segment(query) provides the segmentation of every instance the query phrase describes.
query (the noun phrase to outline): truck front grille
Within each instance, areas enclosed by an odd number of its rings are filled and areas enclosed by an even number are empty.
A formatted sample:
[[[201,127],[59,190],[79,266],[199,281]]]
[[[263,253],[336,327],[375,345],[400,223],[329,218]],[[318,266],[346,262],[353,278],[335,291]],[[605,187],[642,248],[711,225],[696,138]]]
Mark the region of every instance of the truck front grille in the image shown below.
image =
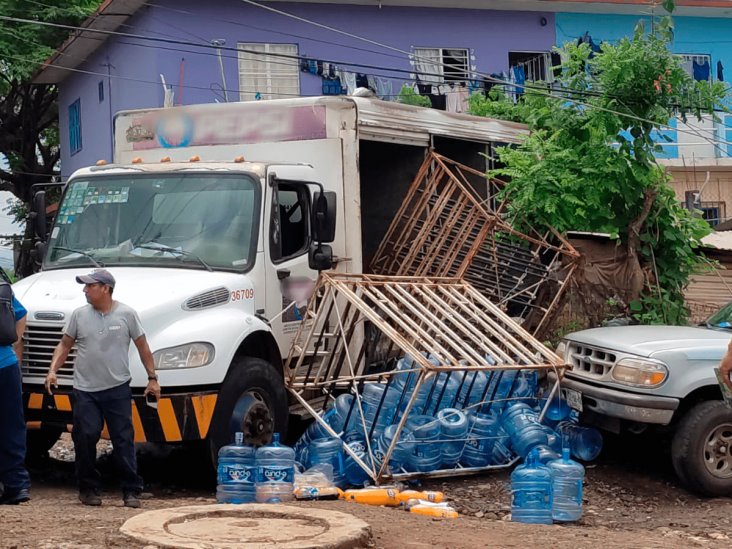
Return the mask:
[[[46,324],[40,325],[27,323],[24,338],[24,346],[22,372],[24,376],[43,377],[48,373],[54,349],[62,338],[64,325],[50,325]],[[73,376],[73,366],[76,356],[76,347],[73,346],[65,362],[57,373],[58,380],[65,379],[70,380]]]
[[[597,379],[603,379],[608,376],[617,359],[615,354],[603,349],[573,342],[568,342],[567,362],[572,366],[572,372],[587,377]]]

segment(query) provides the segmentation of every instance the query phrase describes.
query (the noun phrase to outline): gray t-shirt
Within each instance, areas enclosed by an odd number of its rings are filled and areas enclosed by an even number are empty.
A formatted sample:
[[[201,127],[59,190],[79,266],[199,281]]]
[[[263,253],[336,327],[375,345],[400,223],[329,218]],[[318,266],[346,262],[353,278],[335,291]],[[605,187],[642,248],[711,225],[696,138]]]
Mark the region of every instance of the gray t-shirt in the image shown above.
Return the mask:
[[[129,362],[128,358],[130,343],[144,334],[139,317],[131,307],[115,301],[110,312],[106,314],[101,313],[88,304],[77,309],[73,312],[64,333],[76,341],[77,354],[74,366],[73,386],[77,389],[90,392],[96,392],[118,386],[130,380]]]

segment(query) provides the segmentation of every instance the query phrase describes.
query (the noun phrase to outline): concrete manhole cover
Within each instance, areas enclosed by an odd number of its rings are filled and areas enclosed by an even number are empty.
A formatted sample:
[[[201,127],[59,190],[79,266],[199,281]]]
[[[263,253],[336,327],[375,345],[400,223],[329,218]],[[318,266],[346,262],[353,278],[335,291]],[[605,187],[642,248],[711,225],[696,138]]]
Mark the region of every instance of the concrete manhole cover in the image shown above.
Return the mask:
[[[249,504],[245,505],[218,504],[214,505],[190,506],[144,512],[129,519],[120,529],[122,533],[143,543],[172,548],[204,548],[213,549],[269,547],[288,549],[320,548],[325,549],[344,549],[365,546],[371,537],[369,524],[343,512],[278,505]]]

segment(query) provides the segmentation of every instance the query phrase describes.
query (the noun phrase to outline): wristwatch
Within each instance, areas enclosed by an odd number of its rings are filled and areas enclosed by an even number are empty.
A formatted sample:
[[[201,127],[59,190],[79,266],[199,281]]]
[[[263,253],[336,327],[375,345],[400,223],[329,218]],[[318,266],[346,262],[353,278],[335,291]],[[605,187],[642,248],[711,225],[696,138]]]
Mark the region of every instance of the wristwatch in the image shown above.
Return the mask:
[[[153,380],[157,381],[158,380],[158,376],[156,375],[151,375],[153,376],[148,376],[148,380],[150,381]]]

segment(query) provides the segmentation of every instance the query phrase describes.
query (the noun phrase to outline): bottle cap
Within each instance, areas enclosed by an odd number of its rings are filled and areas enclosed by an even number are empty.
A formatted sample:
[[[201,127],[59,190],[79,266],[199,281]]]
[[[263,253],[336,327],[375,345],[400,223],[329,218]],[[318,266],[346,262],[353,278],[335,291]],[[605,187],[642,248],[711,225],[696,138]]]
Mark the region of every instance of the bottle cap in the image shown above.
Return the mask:
[[[243,439],[244,437],[243,432],[236,432],[235,435],[235,443],[238,445],[242,445],[243,443]]]

